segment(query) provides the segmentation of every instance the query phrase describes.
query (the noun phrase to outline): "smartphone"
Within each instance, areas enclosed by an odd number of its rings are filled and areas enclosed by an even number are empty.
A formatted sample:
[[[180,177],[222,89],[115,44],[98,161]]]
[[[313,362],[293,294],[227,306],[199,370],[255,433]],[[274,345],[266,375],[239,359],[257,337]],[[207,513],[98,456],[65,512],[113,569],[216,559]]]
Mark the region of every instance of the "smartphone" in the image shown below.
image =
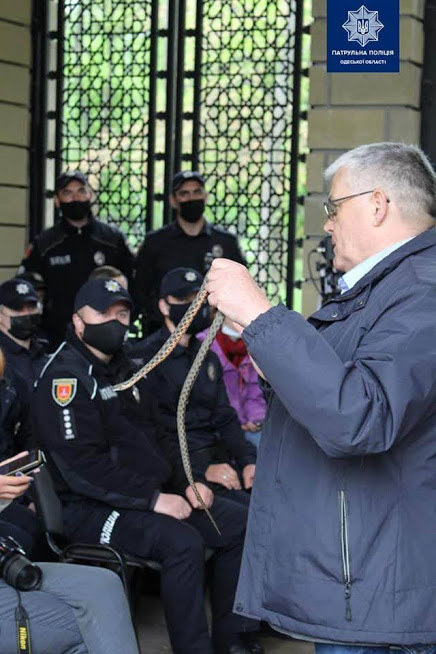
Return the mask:
[[[18,472],[25,474],[41,466],[45,461],[44,453],[40,450],[31,450],[29,453],[15,459],[3,465],[0,465],[0,475],[5,475],[10,476],[14,475]]]

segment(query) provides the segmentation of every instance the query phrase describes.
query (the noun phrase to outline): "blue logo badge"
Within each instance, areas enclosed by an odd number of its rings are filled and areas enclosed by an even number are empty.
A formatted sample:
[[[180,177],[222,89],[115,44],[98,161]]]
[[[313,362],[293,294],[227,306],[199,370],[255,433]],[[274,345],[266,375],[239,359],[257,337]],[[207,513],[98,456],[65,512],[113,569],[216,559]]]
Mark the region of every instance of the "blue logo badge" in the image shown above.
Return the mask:
[[[328,0],[327,11],[327,72],[399,72],[399,0],[368,0],[368,7],[352,0]]]

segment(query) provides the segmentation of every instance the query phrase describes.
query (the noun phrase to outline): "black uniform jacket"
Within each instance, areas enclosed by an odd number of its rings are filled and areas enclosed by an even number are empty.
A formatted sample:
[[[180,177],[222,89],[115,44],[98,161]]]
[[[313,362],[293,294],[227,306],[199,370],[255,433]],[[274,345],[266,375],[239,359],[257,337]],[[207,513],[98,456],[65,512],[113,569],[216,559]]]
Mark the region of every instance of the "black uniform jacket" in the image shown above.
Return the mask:
[[[223,257],[236,261],[245,265],[245,260],[239,246],[236,236],[219,227],[214,226],[207,222],[198,236],[190,236],[186,234],[177,221],[160,229],[149,233],[138,253],[136,265],[135,290],[135,299],[138,310],[143,312],[154,327],[162,324],[162,317],[157,305],[160,282],[166,272],[178,267],[190,267],[203,274],[207,272],[214,258]]]
[[[209,352],[201,368],[191,394],[186,414],[186,428],[191,459],[196,471],[204,473],[210,463],[236,461],[241,468],[256,461],[256,448],[245,439],[236,413],[229,402],[223,379],[221,363],[215,353]],[[169,356],[147,376],[148,388],[159,401],[159,419],[166,433],[172,436],[172,447],[169,451],[173,461],[177,462],[180,458],[177,435],[176,416],[178,400],[185,379],[201,344],[198,339],[192,337],[188,347],[177,346]],[[136,363],[140,364],[148,362],[170,335],[168,329],[164,326],[151,336],[144,340],[130,346],[129,354]],[[210,448],[220,449],[212,455],[204,450]]]
[[[78,290],[88,278],[93,269],[102,265],[111,265],[121,270],[130,281],[132,276],[133,264],[133,256],[126,243],[124,236],[119,230],[96,219],[91,215],[88,224],[79,228],[72,225],[66,220],[62,219],[52,227],[41,233],[30,247],[18,271],[31,271],[41,274],[46,284],[46,296],[44,305],[43,326],[52,344],[58,345],[65,337],[65,329],[71,318],[75,296]]]
[[[48,360],[48,355],[46,354],[44,344],[35,338],[31,340],[29,349],[24,347],[2,332],[0,332],[0,348],[4,353],[6,360],[6,371],[12,370],[20,375],[25,382],[28,390],[28,402],[30,398],[30,394],[33,390],[34,382],[39,376],[42,369]]]
[[[78,513],[82,512],[84,503],[90,510],[97,505],[104,505],[118,509],[148,510],[153,508],[160,490],[183,493],[188,484],[181,467],[175,470],[159,445],[154,400],[138,387],[121,393],[114,392],[112,385],[129,377],[132,372],[132,365],[122,352],[107,365],[98,360],[69,329],[66,343],[62,344],[43,372],[38,382],[32,409],[35,430],[39,445],[45,452],[60,496],[64,504],[76,503]]]
[[[12,456],[32,446],[31,429],[29,411],[29,404],[25,401],[28,396],[26,386],[24,380],[12,370],[6,372],[4,376],[0,381],[0,461]]]

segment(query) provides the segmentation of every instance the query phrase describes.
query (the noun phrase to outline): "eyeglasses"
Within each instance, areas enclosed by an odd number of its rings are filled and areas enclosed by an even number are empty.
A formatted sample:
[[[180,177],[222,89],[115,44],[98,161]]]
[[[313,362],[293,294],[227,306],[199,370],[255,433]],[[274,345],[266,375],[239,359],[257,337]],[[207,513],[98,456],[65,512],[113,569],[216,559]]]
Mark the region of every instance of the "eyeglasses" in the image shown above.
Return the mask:
[[[373,189],[368,191],[357,193],[339,198],[335,199],[329,199],[325,202],[323,204],[325,212],[329,220],[333,220],[336,215],[338,210],[337,203],[357,197],[366,194],[373,193],[375,189]],[[388,198],[387,200],[388,204],[390,201]]]

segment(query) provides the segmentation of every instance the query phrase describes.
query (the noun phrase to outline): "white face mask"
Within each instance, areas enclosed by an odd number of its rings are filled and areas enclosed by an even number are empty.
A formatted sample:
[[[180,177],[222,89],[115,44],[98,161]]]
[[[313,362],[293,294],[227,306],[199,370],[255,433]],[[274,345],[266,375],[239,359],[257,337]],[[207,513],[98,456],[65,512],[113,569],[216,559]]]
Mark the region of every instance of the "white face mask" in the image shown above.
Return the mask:
[[[240,333],[225,324],[223,324],[221,328],[222,333],[234,339],[240,339],[241,337]]]

